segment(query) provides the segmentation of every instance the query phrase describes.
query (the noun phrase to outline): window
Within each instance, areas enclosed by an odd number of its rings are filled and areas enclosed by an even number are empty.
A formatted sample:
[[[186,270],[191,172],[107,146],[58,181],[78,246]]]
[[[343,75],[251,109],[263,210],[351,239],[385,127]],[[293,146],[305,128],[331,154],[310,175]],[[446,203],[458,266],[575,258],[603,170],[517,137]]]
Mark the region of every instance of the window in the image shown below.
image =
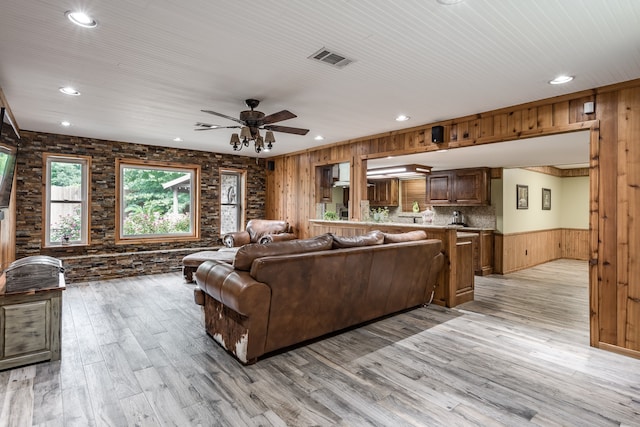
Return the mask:
[[[241,230],[244,224],[244,188],[246,172],[233,170],[222,170],[220,176],[221,187],[220,200],[220,235]]]
[[[199,238],[199,196],[200,166],[187,164],[116,159],[117,177],[116,242],[123,243],[176,240],[194,240]]]
[[[90,167],[91,161],[90,157],[80,156],[60,156],[45,153],[44,157],[45,167],[45,190],[44,240],[44,245],[48,247],[63,245],[89,245],[89,197]]]

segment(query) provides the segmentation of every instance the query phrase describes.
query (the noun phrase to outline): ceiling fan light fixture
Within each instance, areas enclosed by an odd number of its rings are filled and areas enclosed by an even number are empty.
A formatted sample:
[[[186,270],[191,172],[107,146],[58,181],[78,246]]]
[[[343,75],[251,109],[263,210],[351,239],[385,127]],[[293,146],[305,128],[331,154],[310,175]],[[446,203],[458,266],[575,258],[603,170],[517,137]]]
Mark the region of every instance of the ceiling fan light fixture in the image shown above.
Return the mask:
[[[274,135],[272,131],[267,131],[265,134],[265,136],[264,141],[267,143],[276,143]]]
[[[245,145],[248,145],[248,141],[252,138],[251,132],[249,128],[250,127],[244,126],[242,128],[241,127],[240,138]]]
[[[255,144],[255,149],[256,153],[260,153],[264,148],[264,141],[262,137],[260,136],[258,136],[255,141],[254,146]]]
[[[234,152],[235,151],[238,151],[241,144],[240,139],[238,133],[233,133],[231,136],[230,143],[233,147]]]

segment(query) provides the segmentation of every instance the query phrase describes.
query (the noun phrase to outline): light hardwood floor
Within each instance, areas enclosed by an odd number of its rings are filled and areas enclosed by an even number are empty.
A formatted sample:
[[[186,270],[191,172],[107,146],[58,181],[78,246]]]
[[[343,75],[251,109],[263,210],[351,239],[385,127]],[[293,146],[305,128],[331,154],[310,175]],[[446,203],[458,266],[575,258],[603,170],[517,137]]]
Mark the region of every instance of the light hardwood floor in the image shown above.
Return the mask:
[[[506,276],[477,277],[476,300],[454,309],[431,306],[399,314],[262,360],[249,367],[240,366],[203,332],[201,308],[192,302],[192,285],[183,283],[180,273],[70,285],[63,296],[62,360],[0,372],[0,426],[178,425],[281,426],[327,425],[434,426],[504,425],[513,426],[591,426],[640,425],[640,360],[595,349],[588,346],[588,314],[587,267],[585,262],[561,260]]]

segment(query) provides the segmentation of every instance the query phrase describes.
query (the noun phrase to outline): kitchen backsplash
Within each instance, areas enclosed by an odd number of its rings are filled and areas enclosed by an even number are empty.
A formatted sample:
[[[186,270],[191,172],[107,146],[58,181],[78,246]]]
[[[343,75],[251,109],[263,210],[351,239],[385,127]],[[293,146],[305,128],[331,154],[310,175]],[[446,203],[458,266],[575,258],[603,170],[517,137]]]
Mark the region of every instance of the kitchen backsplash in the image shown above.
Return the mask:
[[[496,218],[495,207],[491,206],[479,206],[475,207],[467,206],[462,207],[446,206],[437,206],[432,208],[434,215],[432,224],[441,226],[450,224],[452,219],[453,211],[457,210],[461,212],[463,216],[464,223],[470,227],[479,228],[496,229]],[[409,223],[422,223],[422,213],[401,212],[399,208],[391,208],[389,218],[390,222]]]

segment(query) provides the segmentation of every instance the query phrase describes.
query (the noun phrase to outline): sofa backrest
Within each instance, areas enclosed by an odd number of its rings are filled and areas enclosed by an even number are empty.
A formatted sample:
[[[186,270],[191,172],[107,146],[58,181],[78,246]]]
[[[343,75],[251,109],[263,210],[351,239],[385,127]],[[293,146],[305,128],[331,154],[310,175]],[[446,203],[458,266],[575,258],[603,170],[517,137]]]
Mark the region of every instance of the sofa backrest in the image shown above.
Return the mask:
[[[265,352],[309,339],[428,302],[443,263],[442,244],[440,240],[430,239],[324,251],[315,253],[302,253],[280,256],[272,256],[255,259],[250,274],[256,281],[266,283],[271,289],[271,304],[266,347]]]
[[[333,238],[329,233],[314,238],[293,240],[282,242],[276,242],[265,244],[259,244],[255,243],[245,245],[239,248],[235,256],[233,263],[234,268],[243,271],[249,271],[255,259],[269,256],[284,255],[321,251],[331,249],[333,242]]]
[[[250,241],[254,243],[258,242],[261,236],[272,234],[284,233],[289,231],[289,225],[287,221],[281,220],[252,219],[247,223],[246,230],[250,236]]]

